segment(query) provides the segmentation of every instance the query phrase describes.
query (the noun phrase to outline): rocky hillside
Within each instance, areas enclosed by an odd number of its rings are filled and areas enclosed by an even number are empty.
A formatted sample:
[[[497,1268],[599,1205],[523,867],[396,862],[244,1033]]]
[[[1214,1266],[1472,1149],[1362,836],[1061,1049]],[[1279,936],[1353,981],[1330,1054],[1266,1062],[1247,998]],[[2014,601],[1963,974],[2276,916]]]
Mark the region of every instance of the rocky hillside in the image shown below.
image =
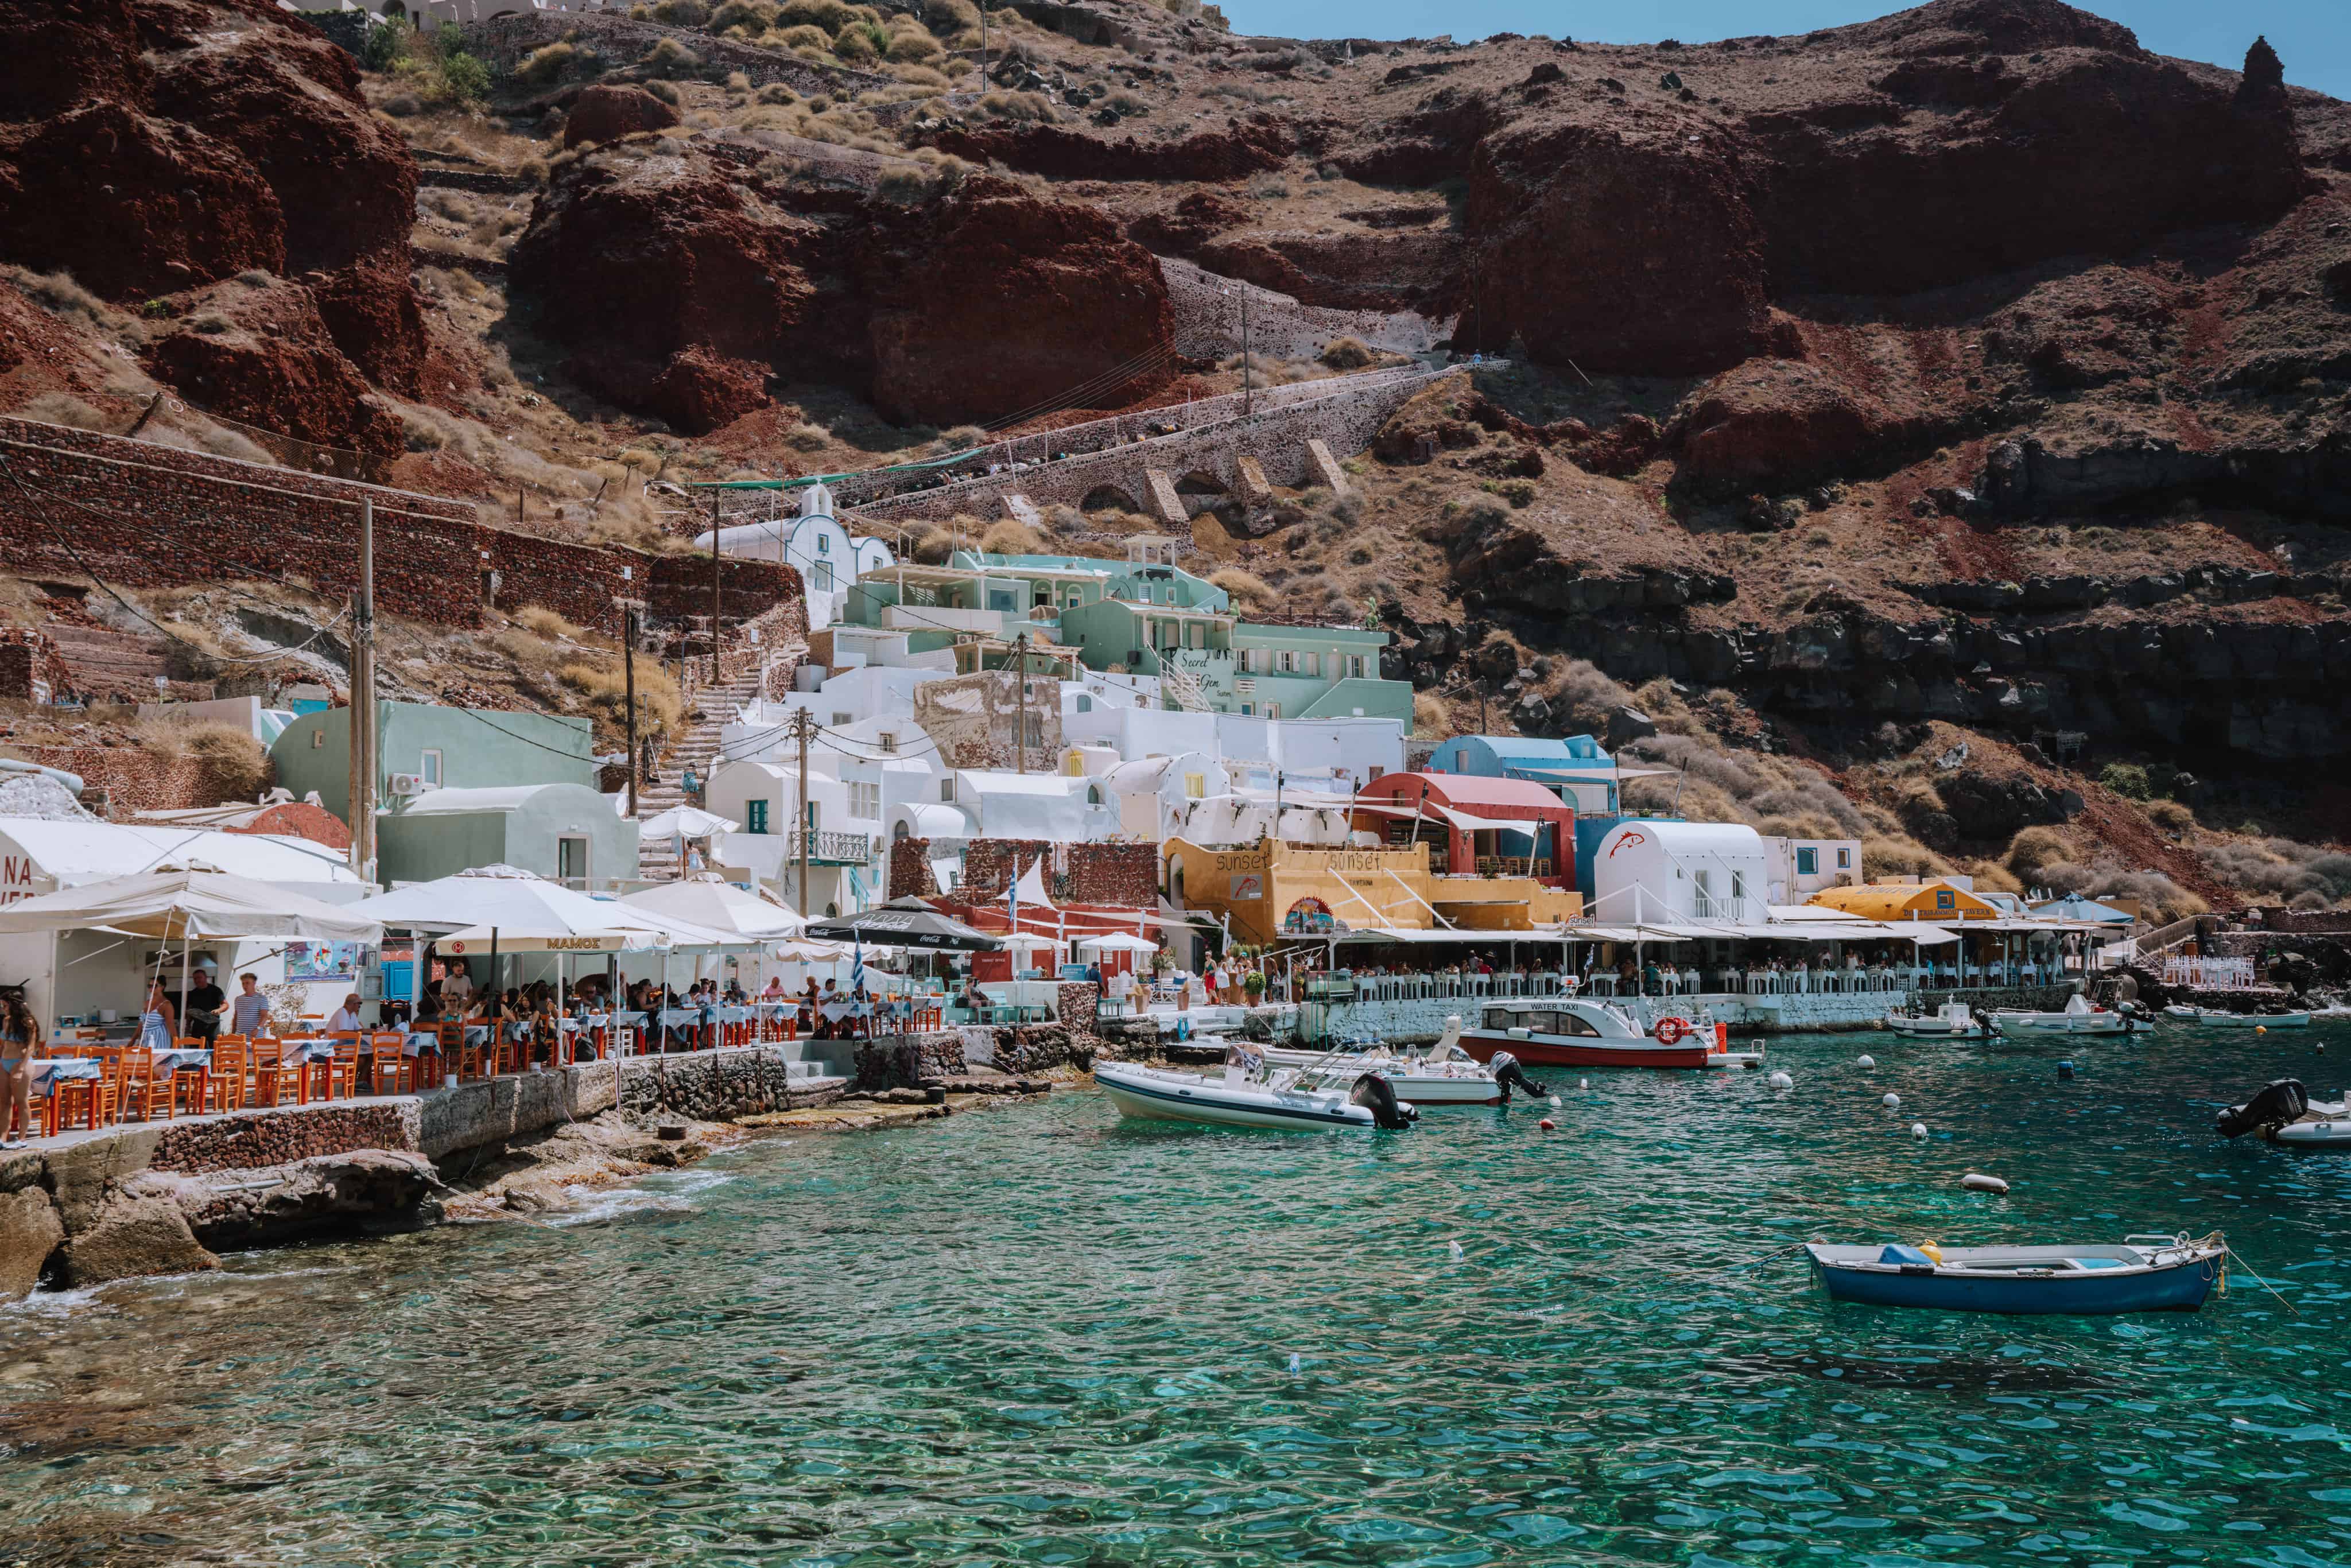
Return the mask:
[[[356,454],[401,484],[478,497],[531,525],[659,540],[691,525],[655,480],[844,469],[948,449],[1047,404],[1123,409],[1327,369],[1227,351],[1185,357],[1205,335],[1163,256],[1340,310],[1422,313],[1455,352],[1491,358],[1401,413],[1353,467],[1353,496],[1283,493],[1270,509],[1222,505],[1195,521],[1200,561],[1263,613],[1382,615],[1437,724],[1657,727],[1651,749],[1748,754],[1713,808],[1771,821],[1766,796],[1820,783],[1866,829],[1879,865],[1950,863],[2017,878],[2160,875],[2181,896],[2351,896],[2314,845],[2351,839],[2342,693],[2351,674],[2351,106],[2285,85],[2294,66],[2250,37],[2241,72],[2151,55],[2121,26],[2051,0],[1952,0],[1807,36],[1624,47],[1505,35],[1483,41],[1237,38],[1194,0],[1016,0],[989,11],[986,76],[970,0],[667,0],[619,16],[543,13],[426,37],[347,30],[355,56],[262,0],[75,0],[0,16],[0,403],[122,430],[166,387],[183,399],[148,429],[222,445],[208,415]],[[1096,540],[1134,522],[1071,514],[1055,531]]]

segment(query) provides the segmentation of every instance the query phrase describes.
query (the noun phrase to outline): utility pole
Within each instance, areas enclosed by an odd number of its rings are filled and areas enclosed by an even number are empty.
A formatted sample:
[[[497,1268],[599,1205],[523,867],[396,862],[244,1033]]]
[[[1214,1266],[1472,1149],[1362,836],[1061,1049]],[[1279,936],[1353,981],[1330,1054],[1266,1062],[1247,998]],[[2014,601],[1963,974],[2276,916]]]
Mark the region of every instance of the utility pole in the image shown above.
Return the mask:
[[[626,741],[627,792],[628,815],[632,821],[638,817],[639,758],[638,754],[636,690],[633,664],[633,654],[640,632],[636,609],[625,602],[622,606]]]
[[[810,803],[809,798],[809,749],[811,723],[810,710],[801,706],[795,709],[793,726],[799,747],[799,821],[798,884],[799,913],[805,922],[808,913],[810,868]]]
[[[350,756],[351,867],[362,882],[373,882],[376,859],[373,820],[376,770],[372,499],[363,497],[360,503],[359,587],[355,602],[350,676],[350,727],[348,741]]]
[[[711,685],[715,689],[720,683],[720,638],[722,586],[719,529],[721,519],[721,491],[715,489],[711,492],[712,507],[712,554],[713,558],[712,602]]]
[[[1017,699],[1016,739],[1017,773],[1026,773],[1026,726],[1027,696],[1025,670],[1028,632],[1019,633],[1016,640],[1016,683]]]
[[[1243,332],[1243,369],[1244,418],[1250,417],[1253,402],[1251,374],[1251,340],[1249,316],[1249,287],[1244,282],[1241,293],[1241,314]]]

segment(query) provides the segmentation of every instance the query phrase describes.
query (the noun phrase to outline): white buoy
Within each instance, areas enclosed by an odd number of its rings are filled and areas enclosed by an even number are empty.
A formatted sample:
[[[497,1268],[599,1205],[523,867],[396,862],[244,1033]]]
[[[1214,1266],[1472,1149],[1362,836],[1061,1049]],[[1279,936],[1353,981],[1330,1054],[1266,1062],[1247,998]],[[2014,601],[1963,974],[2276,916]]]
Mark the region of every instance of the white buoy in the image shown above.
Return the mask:
[[[1784,1071],[1771,1072],[1768,1080],[1769,1085],[1776,1089],[1788,1089],[1792,1087],[1792,1077]]]
[[[1557,1095],[1550,1096],[1551,1108],[1561,1108],[1562,1103],[1561,1098]]]
[[[2010,1189],[2010,1184],[2003,1179],[1993,1176],[1970,1172],[1963,1176],[1960,1184],[1963,1189],[2005,1195]]]
[[[1856,1065],[1865,1070],[1874,1069],[1876,1064],[1874,1057],[1865,1053],[1858,1058]]]
[[[1456,1260],[1461,1259],[1464,1255],[1464,1249],[1458,1240],[1448,1241],[1449,1255]]]
[[[1928,1136],[1928,1130],[1924,1123],[1914,1123],[1910,1129],[1912,1135],[1918,1138],[1924,1138]]]
[[[1301,1360],[1299,1353],[1291,1353],[1288,1359],[1288,1370],[1294,1374],[1300,1372],[1301,1368]]]
[[[1588,1078],[1580,1078],[1578,1083],[1579,1090],[1589,1090],[1589,1082]]]
[[[1890,1109],[1898,1109],[1901,1103],[1899,1094],[1889,1092],[1882,1097],[1881,1103]]]

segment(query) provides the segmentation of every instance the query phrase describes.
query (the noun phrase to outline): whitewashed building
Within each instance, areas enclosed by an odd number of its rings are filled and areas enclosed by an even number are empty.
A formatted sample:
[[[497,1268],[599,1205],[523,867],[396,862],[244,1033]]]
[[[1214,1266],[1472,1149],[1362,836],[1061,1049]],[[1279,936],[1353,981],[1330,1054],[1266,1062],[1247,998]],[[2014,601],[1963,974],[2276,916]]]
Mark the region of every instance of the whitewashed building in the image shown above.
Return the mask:
[[[1600,837],[1592,863],[1594,894],[1586,913],[1602,923],[1646,921],[1759,925],[1770,919],[1771,858],[1761,834],[1742,824],[1694,822],[1660,819],[1626,819]]]

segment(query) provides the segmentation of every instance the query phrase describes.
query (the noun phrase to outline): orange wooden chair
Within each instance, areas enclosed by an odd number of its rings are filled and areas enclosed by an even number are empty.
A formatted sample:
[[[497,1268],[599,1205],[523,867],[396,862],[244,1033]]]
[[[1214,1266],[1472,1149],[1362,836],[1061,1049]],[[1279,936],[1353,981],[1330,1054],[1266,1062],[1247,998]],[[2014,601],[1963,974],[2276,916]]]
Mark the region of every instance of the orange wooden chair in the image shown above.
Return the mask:
[[[178,1068],[174,1074],[173,1091],[176,1105],[185,1106],[192,1113],[200,1113],[207,1097],[207,1082],[211,1069],[209,1065],[198,1066],[191,1065]],[[211,1052],[214,1044],[198,1037],[179,1037],[174,1045],[181,1050]]]
[[[246,1100],[246,1069],[250,1042],[242,1035],[224,1034],[214,1041],[211,1068],[204,1078],[202,1096],[195,1109],[201,1112],[224,1112],[243,1109]]]
[[[78,1126],[96,1131],[113,1123],[119,1112],[120,1093],[112,1065],[106,1062],[102,1051],[84,1050],[76,1054],[97,1058],[102,1065],[98,1077],[53,1082],[50,1118],[51,1134]]]
[[[285,1103],[290,1095],[298,1104],[303,1102],[303,1072],[300,1064],[287,1061],[287,1042],[273,1036],[254,1040],[246,1062],[251,1082],[251,1103],[257,1107],[273,1107]]]
[[[339,1084],[344,1098],[357,1097],[363,1076],[360,1060],[367,1038],[363,1031],[345,1030],[331,1034],[332,1056],[327,1060],[311,1063],[307,1077],[310,1084],[318,1087],[319,1098],[330,1101],[336,1097]]]
[[[118,1119],[127,1120],[135,1115],[138,1120],[172,1119],[176,1113],[176,1071],[158,1063],[152,1051],[142,1046],[126,1051],[117,1059]]]
[[[417,1082],[416,1061],[405,1055],[405,1037],[402,1033],[378,1031],[369,1037],[371,1048],[368,1079],[369,1092],[373,1094],[413,1092]]]

